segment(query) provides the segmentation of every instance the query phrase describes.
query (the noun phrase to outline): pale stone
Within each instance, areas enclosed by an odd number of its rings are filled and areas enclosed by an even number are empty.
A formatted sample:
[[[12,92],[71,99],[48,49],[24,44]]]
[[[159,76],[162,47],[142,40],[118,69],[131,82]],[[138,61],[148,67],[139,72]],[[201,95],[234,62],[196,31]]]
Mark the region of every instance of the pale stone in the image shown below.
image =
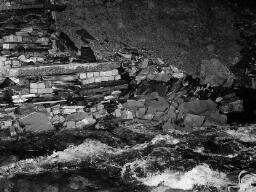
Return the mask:
[[[107,76],[106,75],[105,71],[101,71],[100,74],[101,77]]]
[[[33,94],[37,94],[37,92],[38,94],[37,89],[30,89],[30,93]]]
[[[79,76],[80,79],[86,79],[87,78],[87,74],[85,73],[80,73]]]
[[[87,77],[88,79],[93,78],[94,74],[91,72],[89,73],[87,73]]]
[[[33,89],[44,89],[45,88],[45,84],[43,83],[30,83],[30,88]]]
[[[93,76],[95,77],[99,77],[100,75],[100,73],[98,72],[93,72]]]
[[[106,71],[105,74],[107,76],[112,76],[112,71]]]
[[[115,76],[119,74],[117,69],[113,69],[115,70],[112,70],[112,76]]]
[[[105,77],[101,77],[101,81],[106,82],[108,81],[108,77],[104,76]]]
[[[95,79],[95,83],[100,83],[102,79],[100,78],[102,77],[96,77]]]
[[[108,81],[114,81],[115,79],[115,77],[113,76],[109,76],[108,79]]]
[[[62,113],[65,114],[71,114],[76,112],[76,109],[63,109]]]
[[[114,77],[115,79],[116,80],[120,80],[122,78],[120,77],[122,76],[118,75]]]
[[[38,89],[37,88],[38,94],[49,94],[53,93],[53,89],[51,88],[46,88],[42,89]]]

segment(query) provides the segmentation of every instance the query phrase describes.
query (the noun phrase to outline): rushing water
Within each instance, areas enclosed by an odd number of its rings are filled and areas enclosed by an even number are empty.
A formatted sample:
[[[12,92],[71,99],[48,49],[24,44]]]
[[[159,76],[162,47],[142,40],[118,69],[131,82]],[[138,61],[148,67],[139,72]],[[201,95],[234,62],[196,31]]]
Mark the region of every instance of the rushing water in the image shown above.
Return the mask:
[[[168,189],[177,189],[177,191],[190,191],[203,186],[212,191],[219,191],[224,189],[229,185],[237,185],[237,177],[239,173],[244,170],[254,172],[256,158],[255,147],[256,137],[254,131],[254,125],[240,128],[224,127],[201,128],[193,131],[189,134],[179,134],[177,133],[157,135],[151,139],[137,144],[124,146],[112,146],[97,139],[89,138],[76,145],[70,145],[64,150],[58,151],[28,159],[28,158],[0,167],[1,179],[2,184],[0,187],[1,191],[33,192],[34,191],[58,191],[62,192],[71,191],[161,191],[168,191]]]

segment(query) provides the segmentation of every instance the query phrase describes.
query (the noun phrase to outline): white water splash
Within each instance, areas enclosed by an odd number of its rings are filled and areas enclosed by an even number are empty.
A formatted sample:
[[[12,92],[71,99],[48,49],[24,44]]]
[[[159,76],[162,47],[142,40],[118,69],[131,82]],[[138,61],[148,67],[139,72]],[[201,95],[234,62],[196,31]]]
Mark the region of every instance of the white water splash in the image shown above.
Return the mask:
[[[244,127],[240,127],[236,130],[226,130],[226,133],[235,138],[236,139],[237,139],[244,142],[256,142],[256,124],[252,124],[254,125]]]
[[[194,186],[199,185],[208,186],[212,186],[218,188],[227,186],[230,182],[225,173],[214,171],[206,164],[196,166],[196,167],[191,170],[187,172],[180,172],[169,170],[165,170],[164,172],[148,173],[147,172],[147,166],[149,162],[145,160],[138,160],[134,162],[126,164],[123,168],[122,173],[122,177],[127,172],[129,168],[133,178],[147,186],[152,187],[161,187],[159,186],[166,187],[173,189],[192,190]],[[138,177],[134,170],[138,168],[138,167],[142,169],[144,173],[147,173],[147,177]]]

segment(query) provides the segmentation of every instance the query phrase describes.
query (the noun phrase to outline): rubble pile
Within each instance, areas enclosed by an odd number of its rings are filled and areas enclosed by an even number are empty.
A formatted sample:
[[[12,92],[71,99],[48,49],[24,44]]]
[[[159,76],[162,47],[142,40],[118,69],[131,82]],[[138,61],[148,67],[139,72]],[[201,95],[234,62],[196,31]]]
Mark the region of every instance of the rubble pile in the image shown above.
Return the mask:
[[[127,81],[123,80],[120,72],[121,62],[87,63],[84,55],[79,56],[78,50],[73,45],[71,41],[63,32],[59,32],[55,27],[55,11],[62,11],[65,6],[60,4],[56,4],[52,1],[31,0],[33,1],[21,0],[23,1],[7,1],[1,2],[0,7],[1,28],[0,33],[0,47],[1,52],[0,59],[0,72],[1,88],[0,92],[1,106],[1,130],[4,136],[9,135],[14,136],[18,133],[26,131],[38,132],[52,130],[60,127],[69,129],[94,124],[96,120],[108,114],[104,107],[100,102],[115,100],[121,94],[120,90],[127,89]],[[25,109],[30,112],[24,114]]]
[[[232,87],[234,80],[233,74],[227,69],[227,73],[232,75],[224,77],[227,79],[218,79],[223,82],[216,82],[218,75],[218,71],[212,70],[212,79],[209,74],[207,76],[209,81],[206,84],[205,79],[194,78],[173,66],[166,65],[159,59],[152,59],[140,57],[136,59],[125,57],[133,63],[126,69],[134,80],[134,86],[136,87],[132,98],[123,104],[118,105],[118,107],[115,111],[115,116],[122,119],[138,119],[148,121],[154,126],[160,126],[166,131],[172,131],[176,130],[181,131],[191,131],[191,128],[206,126],[219,126],[227,124],[229,115],[231,113],[242,113],[244,109],[243,106],[243,101]],[[213,62],[219,63],[218,59],[213,59]]]

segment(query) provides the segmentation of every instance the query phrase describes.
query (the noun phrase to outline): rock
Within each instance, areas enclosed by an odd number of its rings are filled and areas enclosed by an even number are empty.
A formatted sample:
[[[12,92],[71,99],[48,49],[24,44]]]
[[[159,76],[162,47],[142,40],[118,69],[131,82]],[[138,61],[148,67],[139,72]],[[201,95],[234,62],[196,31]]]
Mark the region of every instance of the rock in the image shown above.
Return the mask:
[[[143,118],[143,119],[147,120],[151,120],[155,117],[154,116],[153,114],[146,114]]]
[[[62,110],[62,113],[68,115],[74,113],[78,112],[77,111],[76,109],[72,108],[66,108]]]
[[[144,59],[140,67],[143,69],[146,69],[148,67],[149,59],[147,58],[145,59]]]
[[[241,100],[236,100],[238,101],[231,102],[224,105],[220,106],[220,111],[223,113],[240,112],[242,112],[244,110],[243,107],[243,101]]]
[[[120,110],[119,108],[115,110],[113,114],[116,118],[121,118],[122,116],[121,108]]]
[[[136,113],[136,117],[139,118],[143,118],[146,112],[146,108],[141,108],[137,109]]]
[[[169,108],[169,104],[167,100],[164,98],[159,96],[157,92],[154,92],[152,93],[146,97],[146,100],[145,105],[148,107],[147,114],[153,114],[153,115],[157,112],[164,112]]]
[[[82,128],[86,126],[92,125],[97,122],[96,121],[93,117],[94,116],[87,116],[87,117],[80,121],[76,123],[76,127],[78,128]]]
[[[79,112],[70,114],[66,117],[66,121],[76,121],[74,122],[80,121],[88,117],[88,114],[84,112]]]
[[[234,79],[234,76],[228,68],[217,59],[214,58],[210,60],[203,60],[201,66],[201,70],[200,74],[202,82],[202,84],[209,84],[213,87],[221,86],[222,85],[226,87],[230,87],[233,83]]]
[[[212,125],[225,125],[227,122],[227,116],[219,113],[220,112],[216,111],[211,113],[206,117],[206,122],[204,124],[205,126]]]
[[[198,115],[204,113],[208,111],[216,111],[217,109],[217,104],[211,100],[195,100],[190,102],[182,103],[179,108],[179,111],[181,111],[185,113],[188,113]]]
[[[204,116],[195,115],[191,114],[187,114],[184,119],[184,123],[185,127],[201,127],[203,125],[205,118]]]
[[[122,110],[122,119],[130,120],[134,118],[134,116],[132,112],[128,110],[124,110],[123,112]]]
[[[69,121],[65,123],[67,129],[72,129],[76,128],[76,124],[75,121]]]
[[[49,185],[45,187],[43,191],[44,192],[59,192],[59,190],[58,186],[53,185]]]
[[[170,106],[170,107],[168,111],[168,120],[173,123],[175,122],[177,118],[176,109],[174,106]]]
[[[37,132],[48,131],[53,130],[53,127],[51,123],[49,122],[48,117],[46,113],[36,112],[35,112],[28,114],[29,115],[23,117],[19,119],[21,126],[24,126],[25,130],[31,132]]]
[[[127,100],[127,101],[124,105],[124,107],[131,108],[137,108],[144,107],[145,103],[145,100],[137,100],[139,101],[133,100]]]

